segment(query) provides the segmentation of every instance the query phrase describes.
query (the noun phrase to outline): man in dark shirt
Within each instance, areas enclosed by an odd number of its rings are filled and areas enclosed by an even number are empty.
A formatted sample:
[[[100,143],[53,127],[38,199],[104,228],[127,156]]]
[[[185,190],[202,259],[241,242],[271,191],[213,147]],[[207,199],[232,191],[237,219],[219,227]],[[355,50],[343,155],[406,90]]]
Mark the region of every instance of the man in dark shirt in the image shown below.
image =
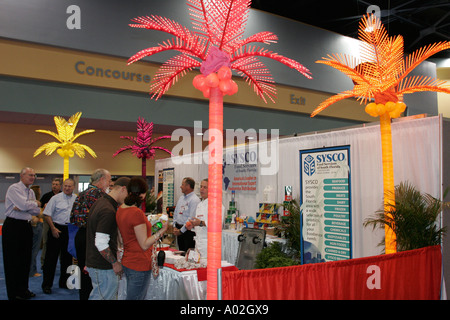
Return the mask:
[[[45,205],[49,202],[50,198],[57,194],[61,192],[62,179],[60,178],[53,178],[52,183],[52,190],[46,193],[42,196],[40,200],[42,209],[43,208],[45,208]]]
[[[87,246],[86,253],[86,263],[92,282],[93,289],[90,294],[89,300],[112,300],[117,299],[119,280],[123,272],[121,263],[117,261],[117,244],[118,230],[116,220],[116,212],[120,204],[122,204],[127,195],[127,188],[130,178],[122,177],[116,181],[109,194],[105,195],[96,201],[90,210],[89,217],[87,224],[87,235],[86,242]]]
[[[93,204],[101,197],[105,194],[111,179],[111,175],[108,170],[102,169],[97,169],[91,176],[91,180],[89,188],[79,194],[74,203],[71,212],[70,223],[78,227],[74,240],[76,252],[76,258],[81,272],[80,287],[79,293],[80,295],[80,300],[88,300],[92,287],[91,280],[88,274],[84,271],[86,255],[86,226],[90,209]]]

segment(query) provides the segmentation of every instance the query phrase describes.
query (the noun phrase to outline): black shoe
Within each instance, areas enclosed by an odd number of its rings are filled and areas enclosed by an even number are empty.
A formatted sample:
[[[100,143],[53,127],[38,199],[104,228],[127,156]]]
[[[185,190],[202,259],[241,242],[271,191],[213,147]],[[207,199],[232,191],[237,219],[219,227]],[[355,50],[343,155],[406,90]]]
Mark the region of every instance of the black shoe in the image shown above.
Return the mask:
[[[47,287],[44,287],[42,288],[44,293],[47,294],[51,294],[52,292],[51,288]]]
[[[36,294],[29,290],[27,290],[25,294],[28,298],[32,298],[36,296]]]
[[[15,300],[27,300],[36,296],[34,293],[28,290],[26,291],[24,291],[26,292],[20,295],[17,295],[15,298]]]

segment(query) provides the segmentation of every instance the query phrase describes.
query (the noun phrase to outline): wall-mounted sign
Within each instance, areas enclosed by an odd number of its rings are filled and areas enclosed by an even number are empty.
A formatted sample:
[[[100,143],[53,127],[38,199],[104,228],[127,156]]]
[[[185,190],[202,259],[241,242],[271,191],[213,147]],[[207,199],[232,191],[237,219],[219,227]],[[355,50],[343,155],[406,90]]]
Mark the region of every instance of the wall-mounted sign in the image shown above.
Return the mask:
[[[302,96],[297,96],[294,94],[290,94],[290,100],[289,98],[290,104],[306,105],[306,98]]]
[[[119,79],[140,82],[150,83],[151,78],[150,75],[146,74],[137,73],[124,70],[120,70],[106,67],[106,68],[87,64],[86,62],[81,60],[75,63],[75,71],[79,74],[88,76],[92,76],[102,78],[106,78]]]

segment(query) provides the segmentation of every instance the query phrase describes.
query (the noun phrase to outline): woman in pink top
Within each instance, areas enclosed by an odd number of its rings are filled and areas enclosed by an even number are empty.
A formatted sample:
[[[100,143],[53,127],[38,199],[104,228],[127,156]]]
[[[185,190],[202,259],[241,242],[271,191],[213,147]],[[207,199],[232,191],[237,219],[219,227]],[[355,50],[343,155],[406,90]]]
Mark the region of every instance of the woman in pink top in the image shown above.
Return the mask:
[[[140,177],[132,177],[127,187],[128,194],[123,203],[119,208],[116,215],[116,219],[123,243],[124,251],[121,263],[122,263],[127,283],[126,300],[144,300],[146,295],[151,276],[152,260],[152,247],[164,233],[167,229],[168,223],[164,224],[161,230],[151,236],[151,225],[143,211],[139,208],[146,194],[148,187],[144,179]]]

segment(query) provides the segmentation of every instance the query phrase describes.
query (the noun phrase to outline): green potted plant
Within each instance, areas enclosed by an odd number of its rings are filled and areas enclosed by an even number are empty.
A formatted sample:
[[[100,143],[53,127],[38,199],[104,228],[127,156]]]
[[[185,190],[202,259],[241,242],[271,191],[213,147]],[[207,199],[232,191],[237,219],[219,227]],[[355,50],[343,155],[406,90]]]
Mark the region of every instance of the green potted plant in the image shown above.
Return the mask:
[[[422,193],[415,187],[411,184],[407,182],[402,182],[395,187],[395,205],[391,205],[386,213],[383,209],[378,211],[371,217],[367,218],[364,222],[364,227],[372,226],[373,230],[376,228],[383,228],[387,225],[392,229],[396,236],[397,248],[397,252],[416,249],[428,246],[439,245],[442,237],[446,231],[446,227],[441,227],[437,219],[444,208],[449,207],[450,203],[446,203],[426,193]],[[384,247],[384,238],[379,245]],[[444,198],[448,191],[445,191]]]
[[[276,228],[278,228],[278,232],[284,234],[287,241],[288,254],[295,260],[301,261],[300,260],[301,243],[300,222],[301,217],[300,212],[300,206],[297,200],[292,200],[284,204],[285,209],[289,211],[289,215],[283,216],[280,225]]]
[[[145,204],[146,212],[151,213],[156,213],[156,197],[153,192],[150,191],[152,190],[148,190],[146,194],[145,200]]]
[[[258,269],[273,268],[278,267],[291,266],[299,263],[291,258],[288,254],[283,251],[283,245],[279,242],[272,242],[267,247],[263,248],[256,258],[255,264],[255,268]]]

